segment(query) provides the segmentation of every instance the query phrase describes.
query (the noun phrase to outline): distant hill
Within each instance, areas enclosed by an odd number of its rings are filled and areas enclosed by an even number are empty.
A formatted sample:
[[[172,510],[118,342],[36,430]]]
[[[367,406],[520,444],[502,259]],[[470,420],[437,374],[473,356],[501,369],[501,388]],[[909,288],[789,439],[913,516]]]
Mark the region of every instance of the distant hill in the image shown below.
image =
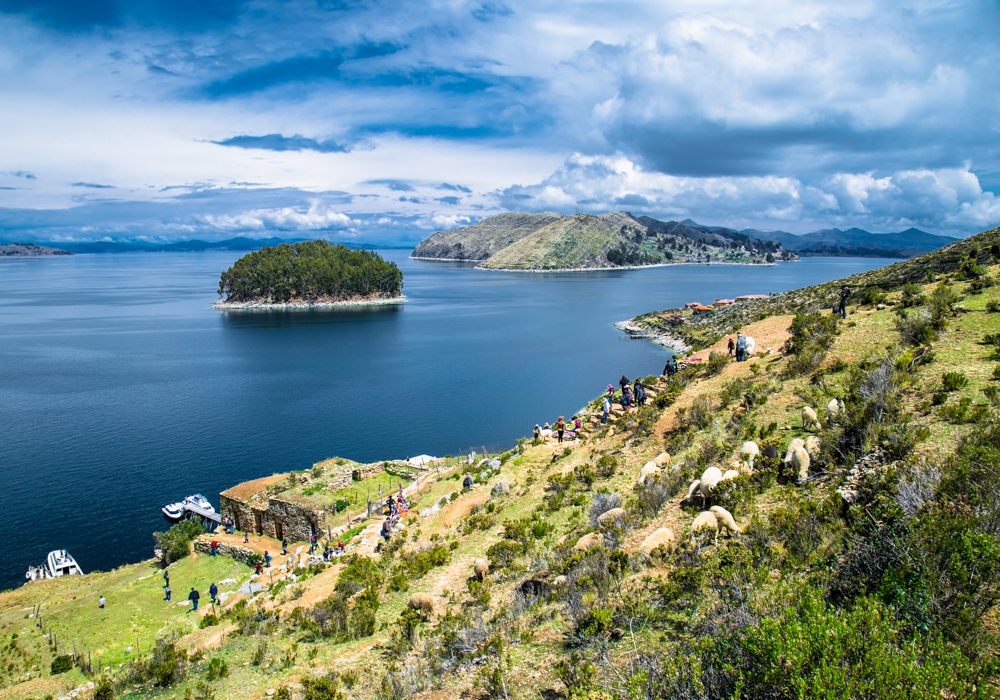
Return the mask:
[[[768,232],[748,230],[742,232],[761,239],[776,241],[789,250],[805,255],[860,256],[907,258],[945,246],[959,239],[927,233],[913,227],[900,232],[875,234],[858,228],[843,230],[833,228],[820,230],[800,235],[779,231]]]
[[[27,257],[72,255],[72,252],[62,249],[51,247],[37,245],[33,243],[12,243],[8,244],[0,244],[0,257]]]
[[[663,222],[647,217],[635,217],[626,211],[598,215],[582,214],[566,217],[555,214],[533,214],[510,212],[487,218],[475,225],[450,231],[437,232],[417,246],[412,257],[448,260],[481,260],[480,268],[488,269],[562,270],[641,266],[666,263],[765,263],[790,256],[779,243],[764,242],[738,232],[715,233],[698,230],[677,222]]]
[[[436,233],[421,242],[412,253],[413,258],[429,258],[447,260],[484,261],[508,246],[544,227],[561,219],[561,215],[549,212],[537,214],[518,212],[506,212],[485,219],[471,226]]]
[[[163,244],[154,244],[142,242],[130,242],[108,241],[68,243],[59,244],[66,252],[91,254],[134,252],[190,252],[213,251],[252,251],[268,246],[272,247],[287,243],[296,243],[308,240],[303,238],[286,239],[274,237],[262,239],[243,237],[237,237],[219,241],[186,240]],[[386,246],[352,243],[340,243],[346,247],[354,250],[405,249],[409,246]]]

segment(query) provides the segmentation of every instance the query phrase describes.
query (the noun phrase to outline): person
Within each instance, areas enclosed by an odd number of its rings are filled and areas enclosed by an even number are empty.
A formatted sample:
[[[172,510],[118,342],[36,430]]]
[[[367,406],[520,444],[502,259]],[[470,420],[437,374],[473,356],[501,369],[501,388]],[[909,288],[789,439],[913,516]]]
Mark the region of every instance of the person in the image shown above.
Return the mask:
[[[541,438],[541,429],[539,425],[535,424],[533,432],[533,439],[538,440],[542,439]]]
[[[255,573],[259,576],[261,576],[263,572],[263,566],[258,562],[254,565]]]
[[[466,472],[462,483],[464,491],[470,491],[473,486],[473,480],[470,472]]]
[[[736,362],[743,362],[746,357],[746,337],[739,333],[738,332],[736,343]]]
[[[244,544],[249,543],[249,535],[248,531],[245,531],[244,534]]]
[[[613,401],[614,399],[614,390],[615,392],[613,385],[609,384],[607,387],[607,397],[609,401]]]
[[[99,598],[99,608],[104,610],[106,603],[105,597],[102,594]]]
[[[288,544],[287,539],[283,537],[281,541],[282,549],[282,556],[288,555],[287,554],[287,550]]]
[[[272,559],[272,557],[267,550],[264,553],[264,557],[265,567],[270,568]]]
[[[168,582],[165,586],[165,601],[169,602],[173,599],[171,597],[172,591],[170,586]]]
[[[678,363],[676,355],[672,355],[668,360],[665,366],[664,370],[664,374],[670,379],[678,372]]]
[[[387,543],[390,539],[392,526],[391,519],[387,517],[384,521],[381,530],[381,535]]]
[[[387,515],[391,516],[397,512],[395,500],[393,498],[391,494],[387,497],[386,506],[388,510]]]
[[[192,603],[192,611],[197,612],[199,604],[200,595],[198,591],[193,587],[192,587],[190,592],[188,598]]]
[[[218,589],[217,584],[213,582],[210,586],[209,590],[211,602],[215,604],[218,593]]]
[[[218,546],[218,542],[213,540],[210,544],[211,550],[211,556],[214,556],[213,557],[217,555]]]
[[[839,294],[839,307],[838,309],[840,318],[845,319],[846,315],[847,302],[850,294],[849,288],[845,285],[841,287]]]
[[[627,384],[622,388],[621,399],[621,405],[627,412],[630,408],[632,399],[630,389]]]
[[[735,343],[732,337],[728,337],[728,353],[730,357],[734,356],[735,347]]]
[[[164,569],[163,573],[163,577],[165,582],[165,585],[169,586],[170,580],[170,574],[169,570],[165,569]]]
[[[602,417],[601,421],[605,426],[608,422],[611,406],[607,396],[602,397]]]
[[[345,550],[345,546],[341,539],[339,540],[335,549],[335,554],[339,556],[343,554]]]
[[[647,400],[647,395],[644,386],[639,379],[635,379],[633,388],[636,404],[641,407],[645,405]]]
[[[619,381],[619,387],[623,390],[631,383],[624,373]]]
[[[557,435],[557,439],[558,443],[562,443],[566,428],[566,424],[563,416],[560,416],[554,425],[554,429]]]

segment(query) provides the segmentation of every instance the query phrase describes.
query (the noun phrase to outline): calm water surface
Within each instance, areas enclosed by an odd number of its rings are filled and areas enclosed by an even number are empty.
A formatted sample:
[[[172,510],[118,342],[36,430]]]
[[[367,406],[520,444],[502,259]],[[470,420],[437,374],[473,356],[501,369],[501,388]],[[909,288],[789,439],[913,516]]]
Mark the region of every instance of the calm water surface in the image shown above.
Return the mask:
[[[462,265],[408,260],[408,251],[386,251],[404,272],[408,304],[393,308],[312,312],[223,313],[209,309],[221,273],[239,253],[146,253],[0,261],[0,535],[6,546],[0,561],[0,589],[20,584],[28,564],[40,564],[50,549],[68,548],[87,572],[151,557],[154,530],[166,528],[161,506],[200,490],[217,504],[218,492],[243,480],[294,469],[337,455],[365,461],[509,446],[537,423],[573,413],[625,372],[630,377],[660,372],[668,352],[648,342],[626,340],[611,324],[646,311],[750,293],[778,292],[886,265],[886,260],[817,258],[771,267],[677,266],[641,270],[564,274],[478,272]]]

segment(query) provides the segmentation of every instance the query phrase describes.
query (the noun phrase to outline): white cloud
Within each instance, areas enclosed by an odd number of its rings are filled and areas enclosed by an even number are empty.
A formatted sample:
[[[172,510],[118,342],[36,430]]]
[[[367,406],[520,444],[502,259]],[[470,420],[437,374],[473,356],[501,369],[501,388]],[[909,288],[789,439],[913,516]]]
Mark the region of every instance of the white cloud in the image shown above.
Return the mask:
[[[267,230],[290,231],[334,230],[347,228],[358,223],[345,214],[326,205],[315,202],[306,210],[287,207],[277,209],[257,209],[234,215],[205,216],[203,220],[207,226],[218,230],[233,231],[260,231]]]

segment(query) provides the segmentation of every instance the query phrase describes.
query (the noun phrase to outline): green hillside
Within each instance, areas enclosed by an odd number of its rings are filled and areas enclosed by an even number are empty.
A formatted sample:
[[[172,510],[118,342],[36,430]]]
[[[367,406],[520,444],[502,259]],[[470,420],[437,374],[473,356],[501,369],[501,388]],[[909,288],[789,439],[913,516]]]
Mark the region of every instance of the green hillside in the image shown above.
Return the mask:
[[[580,411],[586,429],[569,442],[524,439],[490,461],[449,458],[429,472],[403,528],[377,553],[370,533],[350,531],[353,556],[297,571],[294,582],[279,565],[259,579],[265,589],[253,598],[234,593],[208,622],[156,599],[159,572],[147,564],[71,580],[42,582],[0,594],[0,692],[6,698],[45,698],[88,681],[79,669],[50,674],[54,646],[31,615],[41,602],[42,628],[56,636],[61,654],[71,647],[108,659],[91,677],[103,692],[99,699],[277,700],[502,698],[689,699],[787,698],[924,700],[1000,698],[1000,284],[1000,228],[917,258],[855,277],[846,320],[830,315],[831,296],[839,282],[716,310],[682,325],[704,346],[673,378],[646,377],[650,403],[628,412],[616,405],[607,425],[601,425],[599,398]],[[245,582],[247,567],[200,555],[174,564],[176,590],[227,575]],[[736,326],[758,342],[748,362],[731,362],[720,330]],[[692,530],[707,511],[730,528]],[[110,604],[101,614],[91,608],[102,591]],[[477,483],[468,493],[460,485],[467,469]],[[616,377],[593,377],[595,394]],[[476,575],[476,559],[488,561],[490,571]],[[309,474],[288,481],[309,490]],[[252,546],[272,549],[277,544],[260,537]]]
[[[471,226],[435,233],[420,243],[410,256],[417,258],[448,260],[483,261],[511,244],[560,219],[560,215],[552,213],[542,213],[506,212],[485,219]]]

